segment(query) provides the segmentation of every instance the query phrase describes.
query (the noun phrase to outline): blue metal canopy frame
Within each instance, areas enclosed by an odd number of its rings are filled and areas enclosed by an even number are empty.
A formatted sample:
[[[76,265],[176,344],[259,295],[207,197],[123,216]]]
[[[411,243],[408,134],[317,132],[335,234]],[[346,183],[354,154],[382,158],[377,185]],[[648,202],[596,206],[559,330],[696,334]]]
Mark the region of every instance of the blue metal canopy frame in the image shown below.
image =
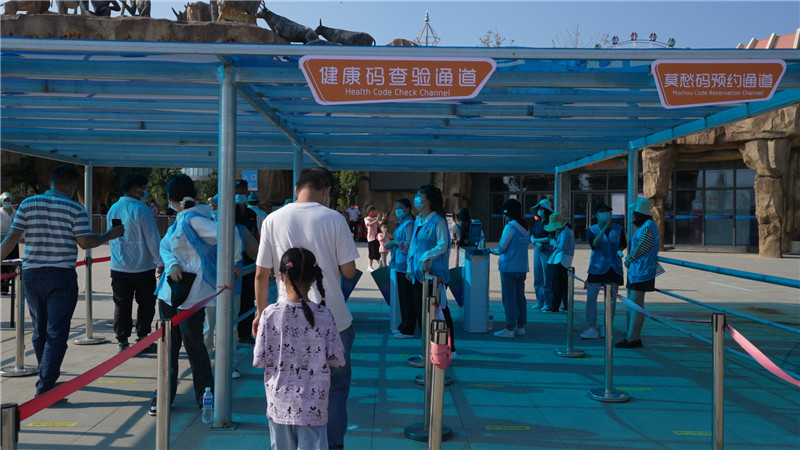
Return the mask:
[[[374,47],[185,43],[1,38],[1,149],[85,165],[127,167],[217,167],[219,154],[220,68],[230,67],[236,89],[236,168],[291,169],[296,166],[321,165],[334,170],[426,171],[514,173],[561,172],[710,127],[734,121],[800,101],[800,52],[793,50],[563,49]],[[299,57],[309,54],[318,55],[432,57],[490,57],[496,60],[498,68],[476,99],[466,100],[322,106],[315,103],[298,65]],[[661,107],[649,66],[655,59],[691,60],[784,59],[788,68],[773,100],[743,104],[666,110]],[[295,149],[303,153],[303,161],[294,160]]]

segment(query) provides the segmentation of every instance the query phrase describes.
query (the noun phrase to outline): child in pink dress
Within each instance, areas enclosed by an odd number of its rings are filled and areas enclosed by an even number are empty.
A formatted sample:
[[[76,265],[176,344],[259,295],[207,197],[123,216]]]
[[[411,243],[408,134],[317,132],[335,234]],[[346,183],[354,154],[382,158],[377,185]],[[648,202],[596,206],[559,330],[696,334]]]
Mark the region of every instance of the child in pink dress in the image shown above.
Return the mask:
[[[306,299],[311,284],[315,283],[323,298],[325,294],[322,282],[323,275],[312,252],[302,248],[290,248],[282,256],[279,268],[280,276],[286,285],[287,299],[268,306],[260,318],[254,351],[253,367],[263,367],[271,445],[271,449],[327,449],[328,398],[330,385],[330,368],[344,366],[344,348],[332,314],[323,304],[310,303]]]

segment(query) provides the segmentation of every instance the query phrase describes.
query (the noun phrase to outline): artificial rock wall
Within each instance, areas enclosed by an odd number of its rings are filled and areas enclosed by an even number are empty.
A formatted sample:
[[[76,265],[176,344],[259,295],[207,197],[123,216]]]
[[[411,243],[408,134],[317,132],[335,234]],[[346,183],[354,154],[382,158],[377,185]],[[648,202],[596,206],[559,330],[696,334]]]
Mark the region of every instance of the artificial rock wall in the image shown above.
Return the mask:
[[[756,173],[754,187],[756,199],[756,213],[759,230],[759,257],[778,257],[790,250],[792,241],[800,241],[800,104],[796,104],[728,125],[702,131],[676,140],[666,145],[646,148],[642,150],[642,167],[644,187],[644,195],[652,200],[654,207],[653,215],[663,237],[664,229],[664,204],[675,163],[679,161],[695,161],[699,162],[741,160]]]

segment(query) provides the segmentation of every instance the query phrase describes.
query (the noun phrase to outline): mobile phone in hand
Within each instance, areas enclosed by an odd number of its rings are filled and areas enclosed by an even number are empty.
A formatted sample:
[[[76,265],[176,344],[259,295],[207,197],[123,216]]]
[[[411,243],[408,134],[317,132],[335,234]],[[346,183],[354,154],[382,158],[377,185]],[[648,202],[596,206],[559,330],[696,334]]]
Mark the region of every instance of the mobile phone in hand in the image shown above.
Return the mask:
[[[112,227],[115,227],[123,225],[121,219],[112,219]]]

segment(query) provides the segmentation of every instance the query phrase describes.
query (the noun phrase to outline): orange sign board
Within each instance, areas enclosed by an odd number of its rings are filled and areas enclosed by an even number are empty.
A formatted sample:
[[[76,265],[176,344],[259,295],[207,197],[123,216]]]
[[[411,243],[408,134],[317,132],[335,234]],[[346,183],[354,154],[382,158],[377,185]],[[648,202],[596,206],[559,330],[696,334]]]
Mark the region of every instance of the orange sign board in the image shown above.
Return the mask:
[[[656,60],[651,68],[663,107],[668,109],[767,100],[772,97],[785,71],[785,63],[781,60],[716,60],[696,61]]]
[[[429,58],[307,56],[300,58],[300,67],[317,102],[322,105],[388,102],[401,102],[473,98],[478,94],[496,68],[496,62],[490,58]]]

